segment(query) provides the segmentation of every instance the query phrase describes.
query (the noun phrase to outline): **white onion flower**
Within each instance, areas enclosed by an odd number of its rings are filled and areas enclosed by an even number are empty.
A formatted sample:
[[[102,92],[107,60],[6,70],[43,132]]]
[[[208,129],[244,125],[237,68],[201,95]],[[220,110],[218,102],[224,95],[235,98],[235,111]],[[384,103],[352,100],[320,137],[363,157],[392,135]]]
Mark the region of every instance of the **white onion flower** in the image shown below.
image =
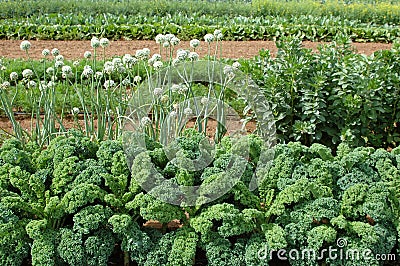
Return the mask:
[[[175,111],[171,111],[169,115],[171,118],[176,118],[178,115],[179,114]]]
[[[171,45],[174,46],[178,45],[180,43],[180,39],[174,36],[170,41]]]
[[[72,68],[70,66],[66,65],[62,66],[62,74],[63,74],[67,76],[68,76],[72,74]]]
[[[195,52],[190,52],[188,56],[189,60],[193,61],[197,61],[199,59],[199,55]]]
[[[23,77],[28,79],[33,77],[33,71],[30,69],[26,69],[22,71],[22,75]]]
[[[202,97],[200,102],[201,102],[202,105],[205,105],[209,103],[209,98],[205,97]]]
[[[180,63],[180,62],[179,58],[176,58],[172,60],[172,65],[175,66]]]
[[[161,60],[161,58],[162,58],[160,54],[156,53],[154,55],[153,53],[152,59],[154,59],[156,61]]]
[[[216,40],[222,40],[223,36],[222,32],[220,31],[222,30],[215,30],[214,32],[214,36]]]
[[[200,45],[200,41],[197,39],[192,39],[190,42],[190,47],[194,48],[195,49]]]
[[[172,39],[173,38],[176,36],[173,34],[166,34],[165,37],[165,41],[170,42]]]
[[[84,54],[84,58],[89,59],[92,57],[92,53],[89,51],[85,51]]]
[[[206,34],[204,37],[204,39],[207,43],[211,43],[214,39],[214,35],[210,34]]]
[[[71,111],[72,115],[74,115],[75,116],[79,114],[80,111],[78,107],[74,107],[74,109],[73,107]]]
[[[140,60],[145,60],[147,57],[146,51],[143,49],[139,49],[141,50],[137,50],[135,54],[136,57]]]
[[[131,84],[131,82],[129,78],[126,78],[122,80],[121,83],[123,86],[127,86]]]
[[[93,68],[92,70],[91,66],[87,65],[85,65],[82,74],[83,77],[87,78],[93,75],[94,73]]]
[[[37,83],[33,80],[32,80],[28,82],[27,86],[28,88],[32,88],[36,87]]]
[[[163,93],[163,92],[162,88],[155,88],[153,91],[154,96],[158,97],[162,95]]]
[[[54,68],[53,67],[49,67],[46,69],[46,73],[50,75],[54,74]]]
[[[110,43],[108,39],[106,38],[101,38],[99,42],[100,42],[100,46],[104,48],[108,47]]]
[[[113,73],[115,69],[114,66],[114,65],[111,61],[107,61],[104,63],[103,70],[104,72],[109,75]]]
[[[106,80],[104,84],[104,86],[107,90],[113,88],[115,86],[115,82],[112,80]]]
[[[235,74],[234,72],[234,68],[230,66],[225,66],[223,70],[224,75],[229,76],[227,77],[231,79],[234,78]]]
[[[79,66],[79,61],[75,61],[74,60],[73,65],[75,68]]]
[[[43,92],[47,90],[48,87],[45,81],[41,81],[39,84],[39,90]]]
[[[51,88],[55,87],[55,83],[53,81],[49,81],[47,85],[47,87]]]
[[[185,85],[180,85],[178,93],[183,94],[184,94],[188,91],[188,87]]]
[[[125,73],[126,73],[126,69],[123,65],[119,65],[117,68],[117,72],[122,74]]]
[[[101,79],[103,77],[103,73],[99,71],[98,70],[95,74],[95,79]]]
[[[1,86],[2,89],[8,89],[10,87],[10,83],[8,81],[4,81]]]
[[[25,40],[26,41],[22,41],[20,45],[20,49],[24,51],[28,51],[30,49],[31,45],[31,44],[30,42]]]
[[[162,34],[158,34],[155,38],[155,40],[157,44],[161,44],[165,42],[165,36]]]
[[[186,50],[180,49],[177,51],[177,57],[178,59],[183,61],[184,60],[187,58],[188,54],[188,52]]]
[[[155,70],[158,70],[162,68],[163,64],[161,61],[158,61],[154,62],[153,66]]]
[[[135,76],[133,80],[135,84],[136,83],[138,83],[143,79],[139,76]]]
[[[141,120],[141,122],[142,126],[146,126],[151,124],[152,123],[150,118],[148,117],[143,117]]]
[[[91,47],[93,47],[95,49],[99,47],[100,46],[100,42],[98,38],[97,37],[93,37],[91,40]]]
[[[53,48],[51,52],[52,56],[56,57],[57,56],[61,53],[60,52],[57,48]]]
[[[227,75],[233,73],[233,67],[227,65],[227,66],[224,67],[223,72],[226,76]]]
[[[113,65],[116,66],[122,64],[122,62],[121,58],[115,57],[117,58],[113,58],[112,61]]]
[[[122,59],[123,64],[127,65],[125,66],[129,68],[130,68],[136,64],[138,60],[134,57],[129,54],[125,54]]]
[[[42,51],[42,55],[46,57],[50,55],[50,50],[48,49],[43,49]]]
[[[150,49],[148,48],[143,48],[142,50],[147,57],[150,55]]]
[[[180,88],[180,85],[176,84],[173,84],[170,89],[172,92],[178,92]]]
[[[63,61],[64,60],[64,56],[60,54],[56,56],[55,59],[57,61]]]
[[[188,107],[184,109],[184,114],[187,116],[189,116],[193,114],[193,110],[189,107]]]
[[[238,70],[241,66],[242,65],[238,62],[234,62],[232,65],[232,67],[234,70]]]
[[[169,99],[168,95],[163,95],[161,98],[161,102],[163,103],[167,103]]]
[[[16,81],[18,78],[18,73],[16,72],[11,72],[10,75],[10,80],[12,81]]]
[[[153,65],[155,61],[153,58],[150,58],[148,61],[148,65],[150,66],[154,66]]]
[[[163,43],[163,47],[166,48],[170,46],[170,43],[167,41]]]

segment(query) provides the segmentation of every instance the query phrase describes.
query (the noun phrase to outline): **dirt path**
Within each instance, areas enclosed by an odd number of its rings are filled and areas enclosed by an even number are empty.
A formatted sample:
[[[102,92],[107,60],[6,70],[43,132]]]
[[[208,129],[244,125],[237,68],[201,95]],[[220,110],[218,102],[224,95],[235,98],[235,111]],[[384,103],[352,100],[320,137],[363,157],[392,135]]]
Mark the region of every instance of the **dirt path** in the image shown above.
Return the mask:
[[[67,59],[77,59],[82,58],[85,51],[92,51],[89,41],[31,41],[32,46],[29,52],[31,58],[37,59],[42,58],[41,51],[46,48],[51,50],[53,48],[58,48],[63,56]],[[251,58],[258,54],[259,50],[264,49],[269,49],[273,55],[277,50],[274,41],[224,41],[222,45],[222,57],[229,58]],[[153,41],[112,41],[110,45],[106,50],[106,57],[121,56],[127,53],[134,54],[137,49],[148,48],[154,53],[159,52],[159,46]],[[15,58],[26,58],[26,54],[19,47],[21,41],[15,40],[0,40],[0,57]],[[358,52],[369,55],[378,50],[391,49],[392,44],[378,43],[353,43],[353,45]],[[317,48],[320,42],[303,42],[304,47],[313,49]],[[197,51],[202,56],[206,55],[207,51],[206,45],[203,41]],[[181,42],[177,48],[189,49],[189,42]],[[102,50],[100,49],[100,55],[102,55]]]

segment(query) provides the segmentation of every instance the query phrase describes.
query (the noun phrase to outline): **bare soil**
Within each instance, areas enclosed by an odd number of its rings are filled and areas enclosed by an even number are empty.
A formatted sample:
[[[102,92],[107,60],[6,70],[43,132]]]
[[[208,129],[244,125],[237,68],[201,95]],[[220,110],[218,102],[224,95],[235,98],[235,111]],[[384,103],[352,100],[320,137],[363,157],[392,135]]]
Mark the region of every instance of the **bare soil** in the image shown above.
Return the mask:
[[[29,42],[33,45],[29,51],[30,58],[39,59],[43,57],[41,53],[43,49],[47,49],[58,48],[65,59],[73,60],[83,58],[84,51],[93,51],[89,41],[53,41],[33,40]],[[235,59],[240,58],[251,58],[257,55],[261,49],[266,49],[270,50],[272,55],[276,54],[277,50],[275,43],[272,41],[222,41],[222,57]],[[159,45],[152,41],[135,41],[111,41],[110,46],[105,49],[105,56],[108,58],[115,56],[121,56],[125,54],[134,54],[136,50],[147,47],[154,53],[159,53]],[[21,41],[17,40],[0,40],[0,57],[13,58],[25,58],[28,56],[19,47]],[[380,43],[353,43],[352,45],[358,53],[363,53],[369,55],[376,51],[381,50],[391,49],[392,44]],[[325,44],[322,42],[312,42],[306,41],[302,43],[304,47],[316,50],[318,45]],[[203,41],[197,51],[201,57],[206,55],[208,47]],[[189,48],[189,42],[183,40],[176,48]],[[98,54],[101,58],[103,54],[102,49],[98,49]]]

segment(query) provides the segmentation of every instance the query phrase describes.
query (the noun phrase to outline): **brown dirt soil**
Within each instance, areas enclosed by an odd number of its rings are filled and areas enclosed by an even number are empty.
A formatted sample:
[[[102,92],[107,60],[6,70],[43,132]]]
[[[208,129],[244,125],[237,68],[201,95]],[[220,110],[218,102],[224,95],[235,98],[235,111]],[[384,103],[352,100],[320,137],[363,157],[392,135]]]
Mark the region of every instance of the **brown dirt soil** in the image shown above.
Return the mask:
[[[67,59],[76,59],[83,58],[84,51],[92,51],[89,41],[53,41],[33,40],[31,42],[32,46],[29,52],[30,57],[34,59],[42,58],[41,51],[46,48],[51,50],[53,48],[58,48],[63,56]],[[273,56],[277,51],[274,41],[222,41],[222,57],[227,58],[250,58],[256,56],[261,49],[266,49],[270,50]],[[159,46],[153,41],[135,41],[111,41],[110,46],[105,49],[106,57],[121,56],[127,53],[134,54],[137,49],[148,48],[154,53],[159,52]],[[0,40],[0,57],[13,58],[26,58],[25,52],[21,50],[19,46],[22,41],[16,40]],[[391,49],[392,44],[380,43],[352,43],[357,52],[369,55],[376,51],[380,50]],[[321,44],[325,44],[322,42],[312,42],[306,41],[302,43],[305,48],[309,48],[315,50]],[[203,41],[197,51],[201,57],[207,54],[207,47]],[[189,48],[189,42],[183,40],[176,48]],[[102,56],[102,49],[98,49],[99,56]]]

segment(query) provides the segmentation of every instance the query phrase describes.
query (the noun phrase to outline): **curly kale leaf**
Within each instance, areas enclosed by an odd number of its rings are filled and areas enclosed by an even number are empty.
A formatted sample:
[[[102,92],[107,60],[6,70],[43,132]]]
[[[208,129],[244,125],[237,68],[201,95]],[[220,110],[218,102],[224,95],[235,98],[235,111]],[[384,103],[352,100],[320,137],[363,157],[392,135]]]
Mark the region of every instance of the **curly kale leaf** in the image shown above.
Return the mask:
[[[134,200],[126,204],[126,208],[132,210],[139,209],[140,214],[143,219],[148,220],[154,220],[158,221],[163,224],[167,224],[169,222],[173,220],[185,220],[186,218],[183,210],[178,206],[172,205],[161,201],[149,194],[139,193],[134,199]]]
[[[117,141],[110,140],[106,140],[101,142],[99,147],[96,153],[97,159],[98,157],[99,164],[103,166],[106,170],[111,171],[111,170],[113,163],[113,158],[116,153],[119,152],[123,151],[123,147],[121,142]]]
[[[84,208],[74,215],[73,218],[74,225],[73,226],[73,230],[81,234],[88,234],[92,231],[99,229],[107,224],[108,219],[112,216],[113,212],[110,208],[99,205],[89,206]]]
[[[30,250],[30,244],[31,242],[25,230],[25,227],[28,222],[28,220],[23,219],[21,220],[10,210],[6,208],[0,203],[0,264],[3,265],[17,266],[22,264],[23,261],[29,256]]]
[[[232,243],[227,239],[221,237],[215,234],[211,239],[204,244],[204,249],[206,253],[208,264],[214,266],[220,265],[235,266],[245,265],[245,251],[246,239],[238,239],[237,243]]]
[[[242,234],[251,232],[259,225],[255,222],[262,218],[262,213],[254,209],[246,209],[241,211],[231,204],[225,203],[210,206],[204,210],[198,215],[190,219],[190,224],[196,232],[200,233],[202,236],[207,237],[210,232],[218,232],[221,236],[226,237],[241,235]],[[216,225],[220,223],[220,227]]]
[[[131,216],[124,214],[120,214],[116,215],[113,215],[108,221],[111,226],[114,233],[118,235],[118,240],[122,241],[121,246],[122,250],[129,253],[132,260],[137,262],[142,265],[146,259],[147,255],[153,248],[155,244],[153,240],[148,236],[148,234],[140,229],[138,224],[133,220]]]
[[[58,253],[63,260],[70,265],[95,266],[104,266],[108,265],[108,260],[112,253],[115,244],[115,240],[112,233],[108,230],[100,230],[89,236],[87,238],[80,233],[66,228],[60,228],[60,242],[57,248]]]
[[[94,203],[96,201],[103,201],[106,192],[99,187],[95,185],[91,184],[80,184],[73,188],[65,194],[62,198],[58,207],[62,209],[65,213],[70,214],[74,213],[80,208],[85,206],[90,203]]]

